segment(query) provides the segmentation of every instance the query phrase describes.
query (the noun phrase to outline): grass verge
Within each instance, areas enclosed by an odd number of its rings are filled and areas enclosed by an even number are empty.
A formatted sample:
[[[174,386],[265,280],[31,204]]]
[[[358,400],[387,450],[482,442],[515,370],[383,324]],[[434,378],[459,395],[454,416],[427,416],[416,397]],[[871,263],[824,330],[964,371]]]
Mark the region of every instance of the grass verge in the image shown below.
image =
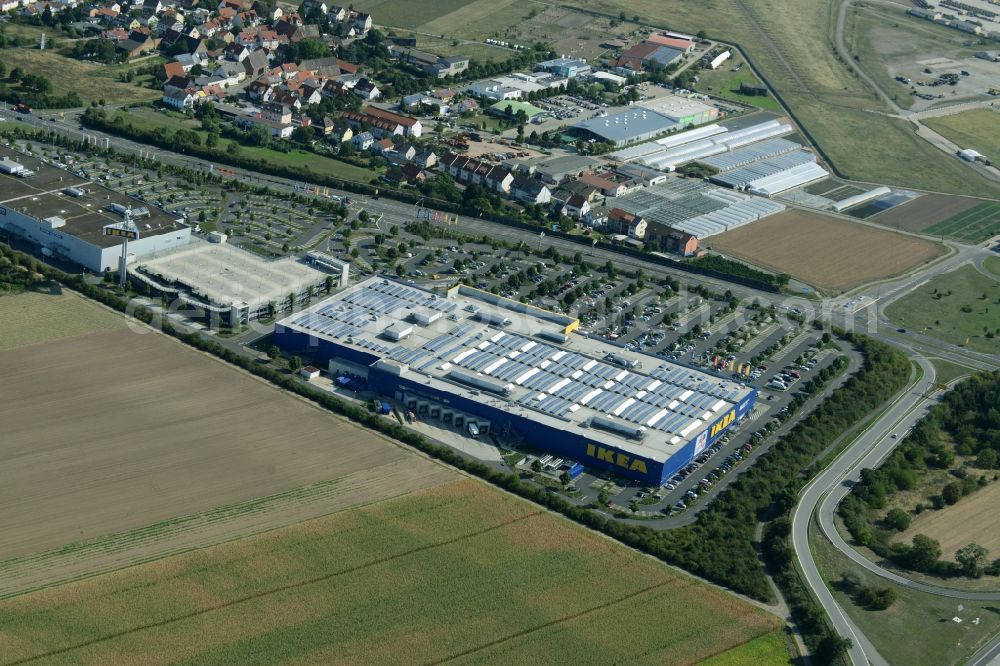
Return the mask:
[[[939,597],[896,585],[873,575],[854,563],[834,548],[815,525],[810,524],[810,545],[819,570],[837,602],[872,642],[883,657],[900,664],[958,664],[971,655],[986,641],[1000,629],[1000,611],[994,602],[979,602]],[[840,583],[847,572],[861,577],[865,584],[894,588],[898,600],[890,609],[883,611],[868,610],[858,606]],[[962,612],[956,611],[959,603],[966,607]],[[955,616],[963,618],[960,624],[952,620]],[[972,623],[978,617],[979,625]]]
[[[983,275],[970,266],[964,266],[958,270],[937,276],[888,307],[886,312],[887,316],[899,325],[977,351],[996,354],[1000,351],[1000,279],[994,281]]]

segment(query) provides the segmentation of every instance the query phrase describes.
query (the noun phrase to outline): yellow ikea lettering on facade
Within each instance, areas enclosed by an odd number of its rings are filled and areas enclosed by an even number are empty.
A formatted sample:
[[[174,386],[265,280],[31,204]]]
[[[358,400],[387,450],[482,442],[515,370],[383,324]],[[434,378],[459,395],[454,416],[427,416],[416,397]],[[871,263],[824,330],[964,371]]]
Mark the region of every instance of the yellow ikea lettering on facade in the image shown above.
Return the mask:
[[[735,410],[731,410],[725,417],[711,428],[710,436],[714,437],[735,421],[736,415]]]
[[[638,459],[632,459],[624,453],[598,446],[594,444],[587,444],[586,454],[590,457],[633,471],[647,474],[647,469],[645,461]]]

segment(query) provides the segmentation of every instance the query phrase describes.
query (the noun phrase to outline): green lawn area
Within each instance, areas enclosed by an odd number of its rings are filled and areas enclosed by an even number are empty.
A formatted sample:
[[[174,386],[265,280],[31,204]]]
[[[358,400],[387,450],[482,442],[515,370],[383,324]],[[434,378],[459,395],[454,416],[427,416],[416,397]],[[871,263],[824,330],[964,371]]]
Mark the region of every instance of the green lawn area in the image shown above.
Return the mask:
[[[978,151],[991,161],[1000,163],[1000,112],[987,109],[976,109],[956,114],[925,119],[924,123],[962,148],[970,148]]]
[[[846,612],[872,642],[882,656],[894,664],[932,664],[942,666],[962,663],[1000,630],[1000,612],[993,601],[978,602],[963,600],[964,610],[957,612],[958,601],[907,589],[874,576],[854,563],[839,552],[811,524],[810,529],[811,548],[818,567],[833,595]],[[838,585],[847,571],[858,574],[866,584],[894,588],[898,599],[892,607],[884,611],[867,610],[856,605],[849,594]],[[963,619],[962,624],[951,621],[957,615]],[[978,626],[972,622],[977,617],[981,620]]]
[[[258,158],[277,165],[300,167],[318,175],[326,176],[361,183],[369,183],[378,175],[378,171],[363,168],[334,159],[301,150],[296,150],[286,153],[265,148],[241,146],[241,154]]]
[[[1000,353],[1000,278],[993,280],[983,275],[970,266],[964,266],[958,270],[935,277],[889,307],[887,313],[894,323],[915,332],[923,333],[954,344],[964,345],[973,350],[995,354]],[[987,339],[986,332],[992,332],[995,337]]]
[[[132,107],[126,112],[120,112],[116,114],[124,117],[128,123],[140,129],[151,130],[162,128],[173,131],[181,128],[195,130],[200,130],[201,125],[199,121],[193,118],[189,118],[182,114],[170,111],[166,112],[160,111],[147,107]]]
[[[415,28],[441,17],[452,13],[468,5],[475,3],[479,0],[436,0],[432,2],[407,0],[358,0],[352,4],[354,9],[372,14],[374,21],[380,24],[401,28]]]
[[[278,166],[289,166],[307,169],[314,174],[362,183],[369,183],[379,172],[360,167],[331,158],[300,150],[293,150],[287,153],[266,148],[240,145],[240,153],[245,156],[263,160]],[[187,129],[197,131],[203,140],[207,134],[200,129],[200,122],[176,112],[165,112],[146,107],[131,108],[127,113],[123,114],[131,124],[138,128],[147,129],[165,128],[170,130]],[[228,139],[220,139],[219,148],[224,151],[232,141]]]
[[[53,85],[53,94],[65,94],[75,91],[85,103],[103,99],[110,104],[146,101],[162,97],[161,91],[137,85],[138,81],[127,83],[118,80],[119,75],[139,65],[105,65],[83,62],[60,55],[57,51],[25,48],[3,49],[0,59],[8,68],[19,67],[27,72],[46,77]],[[142,65],[152,64],[155,60],[142,60]]]
[[[413,33],[418,39],[419,48],[443,57],[456,56],[464,56],[480,62],[493,61],[504,61],[511,57],[510,50],[476,41],[467,41],[430,36],[423,34],[417,35]],[[403,36],[411,34],[404,31],[400,31]]]
[[[47,664],[402,664],[450,662],[464,664],[642,664],[693,663],[776,632],[781,624],[777,617],[519,499],[504,494],[476,480],[466,479],[284,528],[0,602],[0,652],[8,662],[43,661]],[[776,654],[775,646],[763,643],[752,648],[764,655]]]
[[[935,379],[936,383],[945,384],[957,378],[970,375],[974,372],[972,369],[938,358],[930,358],[931,362],[935,370]]]
[[[984,262],[984,266],[986,270],[995,275],[1000,279],[1000,257],[994,257],[988,257]]]
[[[924,233],[942,236],[947,236],[957,240],[973,244],[984,241],[1000,233],[1000,203],[991,203],[987,202],[976,206],[943,221],[926,229]]]
[[[741,646],[732,649],[701,662],[700,666],[784,666],[796,663],[791,658],[781,631],[776,631],[753,640]]]
[[[780,111],[780,105],[771,97],[750,96],[739,93],[741,83],[760,85],[760,81],[753,73],[739,54],[735,54],[716,70],[704,69],[698,72],[699,80],[695,87],[696,91],[708,93],[720,97],[765,109]],[[732,71],[734,67],[743,64],[739,71]]]

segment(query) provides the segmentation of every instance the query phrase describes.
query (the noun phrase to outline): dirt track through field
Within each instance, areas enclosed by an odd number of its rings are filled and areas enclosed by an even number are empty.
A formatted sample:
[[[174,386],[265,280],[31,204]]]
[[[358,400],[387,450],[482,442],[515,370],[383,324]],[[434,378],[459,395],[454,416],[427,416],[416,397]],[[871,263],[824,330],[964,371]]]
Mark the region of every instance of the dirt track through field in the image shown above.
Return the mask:
[[[730,256],[779,273],[785,273],[823,290],[844,291],[875,280],[901,274],[943,253],[943,248],[928,241],[824,215],[797,210],[788,211],[707,239],[705,245]]]
[[[17,350],[0,352],[0,421],[3,425],[0,453],[0,595],[81,576],[183,549],[208,544],[424,488],[455,478],[451,471],[224,364],[156,333],[142,335],[123,329],[33,346],[30,354]],[[67,550],[65,544],[86,542]]]

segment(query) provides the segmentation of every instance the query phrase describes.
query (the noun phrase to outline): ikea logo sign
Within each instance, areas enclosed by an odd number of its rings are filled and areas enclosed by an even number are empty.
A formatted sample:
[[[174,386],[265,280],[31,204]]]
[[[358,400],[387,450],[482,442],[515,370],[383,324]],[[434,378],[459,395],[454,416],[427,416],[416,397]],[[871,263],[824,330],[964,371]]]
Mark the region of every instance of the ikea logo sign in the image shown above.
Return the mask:
[[[714,437],[720,433],[729,426],[736,420],[736,410],[731,410],[724,418],[711,427],[710,437]]]
[[[609,449],[593,444],[588,444],[586,453],[589,457],[632,471],[647,474],[647,467],[644,460],[637,458],[633,458],[619,451],[613,449]]]

